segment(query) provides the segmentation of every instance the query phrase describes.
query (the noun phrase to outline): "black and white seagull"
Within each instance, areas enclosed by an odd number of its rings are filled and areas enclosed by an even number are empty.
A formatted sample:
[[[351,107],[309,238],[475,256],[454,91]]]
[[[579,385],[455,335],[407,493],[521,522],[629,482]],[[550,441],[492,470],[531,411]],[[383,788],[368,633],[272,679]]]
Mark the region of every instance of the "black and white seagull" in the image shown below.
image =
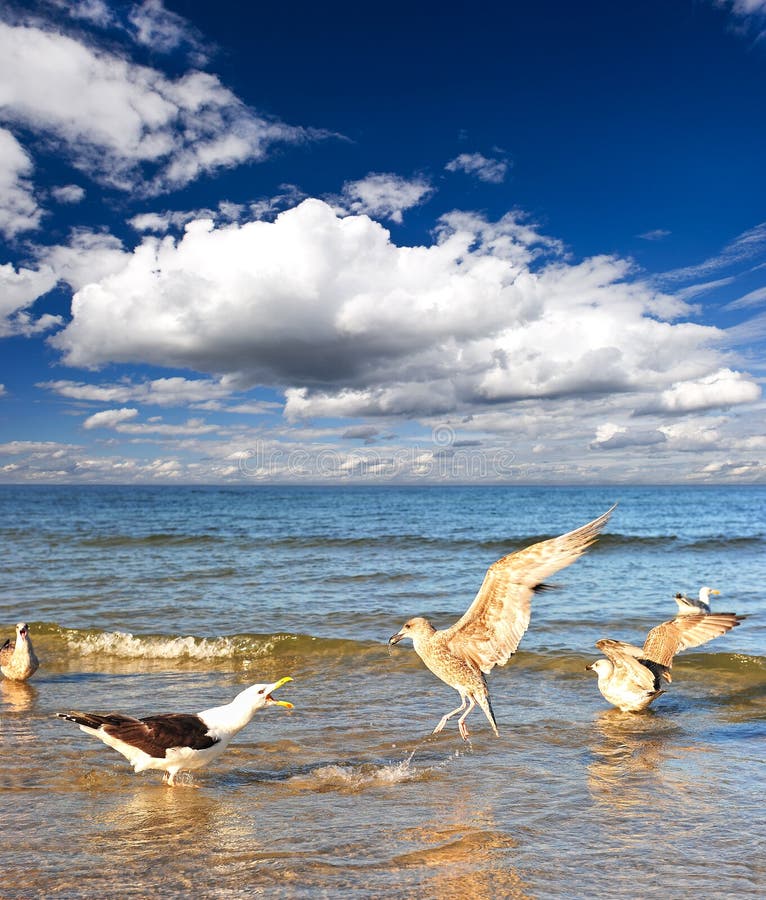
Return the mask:
[[[164,770],[163,781],[173,786],[180,770],[191,771],[205,767],[222,755],[231,739],[250,722],[256,712],[266,706],[279,706],[292,710],[293,704],[271,697],[274,691],[293,679],[285,677],[272,684],[254,684],[238,694],[231,703],[205,710],[197,714],[174,713],[154,715],[139,719],[119,713],[98,714],[72,711],[55,715],[79,725],[83,732],[93,735],[128,759],[137,773],[151,769]]]
[[[699,589],[698,598],[690,598],[683,593],[677,593],[674,598],[678,606],[678,615],[697,615],[701,613],[708,614],[712,612],[710,602],[711,595],[719,595],[721,591],[704,586]]]
[[[16,681],[25,681],[35,673],[39,666],[39,660],[35,654],[29,634],[29,629],[26,623],[21,622],[15,626],[16,632],[15,642],[8,638],[0,649],[0,670],[5,678]]]

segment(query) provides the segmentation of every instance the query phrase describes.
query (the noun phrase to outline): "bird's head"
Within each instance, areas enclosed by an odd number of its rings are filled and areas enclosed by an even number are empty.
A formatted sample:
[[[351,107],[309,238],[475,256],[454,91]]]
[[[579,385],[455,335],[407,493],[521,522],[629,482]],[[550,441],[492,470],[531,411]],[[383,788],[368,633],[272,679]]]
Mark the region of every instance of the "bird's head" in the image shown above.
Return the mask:
[[[602,675],[609,675],[613,668],[612,663],[606,659],[599,659],[585,667],[586,671],[589,670],[595,672],[599,677]]]
[[[27,640],[29,632],[28,626],[25,622],[20,622],[15,625],[17,637],[23,640]]]
[[[416,617],[407,621],[399,632],[391,636],[388,642],[389,646],[397,643],[405,638],[411,638],[413,641],[419,638],[430,636],[435,630],[429,621],[423,617]]]
[[[293,704],[287,701],[279,700],[274,699],[272,695],[274,691],[286,683],[292,681],[291,677],[287,676],[271,684],[256,684],[252,685],[240,693],[234,701],[240,700],[248,705],[254,710],[273,705],[279,706],[289,709],[294,709]]]
[[[699,599],[707,603],[711,595],[720,595],[720,591],[716,589],[713,589],[707,586],[700,587],[699,595]]]

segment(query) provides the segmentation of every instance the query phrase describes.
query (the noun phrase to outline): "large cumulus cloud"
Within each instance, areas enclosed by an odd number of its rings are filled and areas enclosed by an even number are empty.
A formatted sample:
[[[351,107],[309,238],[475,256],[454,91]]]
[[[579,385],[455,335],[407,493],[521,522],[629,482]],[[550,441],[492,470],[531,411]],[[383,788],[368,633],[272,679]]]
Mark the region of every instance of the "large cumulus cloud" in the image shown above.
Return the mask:
[[[71,323],[52,339],[68,365],[97,368],[111,362],[142,363],[183,368],[229,378],[241,386],[268,384],[286,388],[288,416],[400,414],[425,414],[539,398],[586,397],[636,391],[666,409],[676,402],[699,409],[688,397],[705,393],[705,406],[716,395],[703,381],[723,369],[722,332],[690,320],[691,307],[635,278],[627,261],[602,255],[576,263],[567,260],[558,244],[512,214],[492,223],[472,214],[453,214],[442,219],[436,240],[430,246],[397,246],[383,226],[364,215],[339,215],[321,200],[307,200],[269,222],[259,221],[216,228],[210,220],[191,222],[181,240],[146,238],[118,270],[80,289],[73,298]],[[755,399],[753,388],[718,393],[728,404]],[[729,381],[748,381],[733,372]]]

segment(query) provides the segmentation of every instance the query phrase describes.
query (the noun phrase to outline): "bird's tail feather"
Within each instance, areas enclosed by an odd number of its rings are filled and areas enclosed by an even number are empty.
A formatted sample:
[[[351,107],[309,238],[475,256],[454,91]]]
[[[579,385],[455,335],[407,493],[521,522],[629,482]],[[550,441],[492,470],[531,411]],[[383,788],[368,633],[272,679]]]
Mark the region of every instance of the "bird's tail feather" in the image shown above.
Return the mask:
[[[106,724],[117,725],[124,723],[126,717],[118,714],[110,714],[102,715],[71,710],[66,713],[57,713],[56,716],[61,718],[89,728],[97,729]]]
[[[499,736],[497,724],[490,700],[488,693],[485,697],[474,697],[482,709],[492,728],[496,736]]]

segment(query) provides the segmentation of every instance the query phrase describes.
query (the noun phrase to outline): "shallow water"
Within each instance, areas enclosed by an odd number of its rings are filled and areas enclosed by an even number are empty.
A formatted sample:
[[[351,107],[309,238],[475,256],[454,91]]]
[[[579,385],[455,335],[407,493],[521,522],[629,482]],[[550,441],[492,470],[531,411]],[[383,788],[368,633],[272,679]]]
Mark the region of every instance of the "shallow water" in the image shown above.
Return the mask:
[[[290,897],[632,897],[753,896],[762,894],[766,829],[762,812],[766,677],[762,585],[766,577],[764,490],[717,488],[600,489],[219,490],[215,489],[2,488],[0,494],[3,548],[0,620],[9,636],[15,620],[28,619],[42,667],[26,685],[0,682],[0,787],[3,813],[2,898],[114,896],[116,872],[121,896]],[[410,614],[424,613],[445,627],[461,614],[478,588],[487,565],[509,550],[582,524],[615,500],[621,501],[602,542],[554,579],[561,588],[535,597],[531,626],[515,659],[489,677],[501,738],[474,711],[469,745],[460,740],[453,722],[438,736],[429,732],[458,699],[402,644],[388,654],[385,641]],[[196,711],[227,701],[252,681],[272,682],[289,673],[295,680],[279,690],[296,708],[262,710],[215,764],[175,790],[162,785],[157,771],[136,776],[123,758],[53,714],[70,707],[131,712]],[[585,665],[596,657],[593,641],[605,636],[636,640],[673,612],[675,590],[695,591],[702,582],[722,589],[715,607],[750,615],[733,633],[677,659],[673,684],[646,715],[621,714],[604,703]]]

